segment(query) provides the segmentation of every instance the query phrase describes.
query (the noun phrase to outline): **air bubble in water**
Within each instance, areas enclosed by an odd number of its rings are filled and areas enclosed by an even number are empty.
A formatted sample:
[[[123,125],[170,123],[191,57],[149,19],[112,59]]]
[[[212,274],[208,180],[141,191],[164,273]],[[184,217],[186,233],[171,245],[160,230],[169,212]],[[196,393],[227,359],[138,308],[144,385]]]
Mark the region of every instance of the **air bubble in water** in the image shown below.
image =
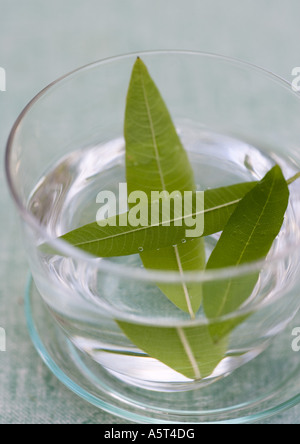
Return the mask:
[[[138,248],[139,252],[143,252],[144,250],[144,248],[142,247],[140,247]]]

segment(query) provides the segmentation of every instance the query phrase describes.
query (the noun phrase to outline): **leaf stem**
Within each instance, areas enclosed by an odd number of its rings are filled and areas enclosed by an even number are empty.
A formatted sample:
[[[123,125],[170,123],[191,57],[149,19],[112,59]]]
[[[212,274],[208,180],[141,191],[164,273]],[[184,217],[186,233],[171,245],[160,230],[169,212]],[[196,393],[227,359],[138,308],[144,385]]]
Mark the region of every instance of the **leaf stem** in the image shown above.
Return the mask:
[[[195,314],[193,310],[189,293],[186,283],[183,280],[182,284],[188,310],[189,313],[192,320],[196,319],[195,318]],[[184,277],[184,274],[181,261],[180,255],[177,246],[174,247],[175,251],[176,259],[177,261],[179,270],[181,277]]]
[[[196,381],[201,379],[201,375],[199,367],[196,359],[192,349],[189,343],[183,328],[178,327],[177,330],[178,335],[183,346],[186,354],[190,362],[194,372]]]
[[[294,182],[300,178],[300,172],[298,172],[298,173],[294,175],[294,176],[287,180],[287,184],[290,185]]]

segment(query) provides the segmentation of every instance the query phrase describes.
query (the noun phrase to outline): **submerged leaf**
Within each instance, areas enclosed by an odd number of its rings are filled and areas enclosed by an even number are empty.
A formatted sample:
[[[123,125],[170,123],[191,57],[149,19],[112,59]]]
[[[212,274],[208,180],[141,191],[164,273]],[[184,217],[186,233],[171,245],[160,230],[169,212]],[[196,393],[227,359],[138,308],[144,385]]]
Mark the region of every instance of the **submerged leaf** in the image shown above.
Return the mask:
[[[275,166],[241,201],[230,218],[207,264],[206,270],[214,270],[229,267],[233,267],[263,259],[267,256],[275,239],[279,233],[282,226],[289,199],[289,192],[287,183],[279,166]],[[251,296],[259,276],[258,272],[246,273],[236,277],[204,283],[204,309],[207,317],[212,320],[234,312]],[[239,318],[236,322],[230,321],[212,325],[211,330],[212,335],[216,341],[242,321]]]
[[[228,343],[226,339],[221,340],[217,345],[213,342],[206,325],[202,326],[173,328],[169,327],[153,327],[127,323],[123,322],[118,322],[119,326],[130,340],[138,347],[147,353],[151,357],[160,361],[179,373],[190,379],[197,380],[210,376],[225,355]]]
[[[196,191],[193,171],[186,153],[179,138],[167,108],[144,63],[139,58],[134,67],[127,99],[125,126],[127,177],[129,193],[136,190],[143,190],[150,199],[153,191],[162,191],[173,192]],[[120,327],[133,343],[154,358],[160,361],[190,379],[200,379],[209,376],[224,356],[227,345],[225,339],[222,344],[213,344],[207,326],[186,328],[164,328],[144,326],[121,322]],[[203,270],[205,266],[205,250],[204,241],[197,237],[193,242],[185,243],[185,234],[181,233],[179,241],[173,240],[174,246],[163,248],[162,242],[158,251],[144,251],[140,256],[146,268],[173,271],[183,276],[184,272],[194,270]],[[163,293],[178,307],[194,318],[201,304],[202,298],[202,284],[187,285],[183,279],[181,284],[170,285],[158,284]],[[161,231],[161,237],[167,237],[166,232]],[[161,227],[162,230],[169,227]]]

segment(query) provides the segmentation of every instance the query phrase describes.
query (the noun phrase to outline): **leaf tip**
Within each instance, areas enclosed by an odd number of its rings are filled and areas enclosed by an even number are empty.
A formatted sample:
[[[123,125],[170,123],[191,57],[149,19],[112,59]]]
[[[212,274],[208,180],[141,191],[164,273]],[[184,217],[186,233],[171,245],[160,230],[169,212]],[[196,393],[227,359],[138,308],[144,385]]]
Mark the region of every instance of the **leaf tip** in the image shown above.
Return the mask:
[[[143,68],[146,69],[147,69],[146,66],[140,56],[137,56],[136,63],[135,61],[134,67],[135,69],[139,69],[139,70]]]

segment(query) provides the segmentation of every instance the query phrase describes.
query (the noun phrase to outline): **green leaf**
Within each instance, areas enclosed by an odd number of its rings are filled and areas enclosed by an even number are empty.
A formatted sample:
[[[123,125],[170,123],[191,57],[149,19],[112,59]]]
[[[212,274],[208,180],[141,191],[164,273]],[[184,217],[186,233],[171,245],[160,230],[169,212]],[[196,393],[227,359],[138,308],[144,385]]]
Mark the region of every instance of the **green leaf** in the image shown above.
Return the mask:
[[[170,220],[170,226],[163,226],[162,222],[158,226],[151,225],[151,215],[152,207],[157,204],[150,203],[148,207],[148,217],[147,226],[143,227],[120,226],[120,218],[124,221],[124,215],[117,215],[116,219],[112,218],[106,220],[107,226],[103,227],[99,226],[97,221],[76,229],[62,236],[60,239],[64,240],[82,250],[98,257],[114,257],[130,255],[139,253],[141,247],[145,251],[155,250],[159,248],[163,249],[176,244],[180,244],[185,237],[186,232],[185,219],[182,220],[182,226],[175,226],[174,221],[174,209],[171,205]],[[256,182],[249,182],[216,189],[207,190],[204,194],[204,201],[205,205],[204,214],[204,231],[203,236],[214,234],[223,230],[229,218],[239,202],[245,195],[250,190],[256,185]],[[193,204],[193,211],[190,217],[195,217],[196,213],[195,208]],[[162,211],[160,207],[159,216],[160,220],[162,220]],[[157,256],[161,256],[165,252],[161,251]],[[129,211],[125,216],[127,221],[128,220]],[[44,251],[51,251],[44,246]],[[180,250],[185,251],[184,244]],[[159,269],[157,262],[154,266]],[[166,263],[166,269],[173,269],[168,267]],[[110,223],[116,226],[109,226]],[[191,249],[191,243],[189,242],[189,246]],[[187,219],[188,215],[184,218]]]
[[[195,191],[194,175],[186,153],[177,134],[168,110],[159,92],[142,61],[138,59],[134,67],[127,99],[125,126],[127,175],[128,192],[140,190],[145,192],[150,200],[152,191],[163,191],[174,192]],[[216,345],[212,343],[207,326],[186,328],[164,328],[144,326],[129,323],[119,322],[119,326],[133,343],[154,358],[162,362],[178,372],[191,379],[200,379],[210,375],[225,354],[227,345],[225,340],[220,344]],[[159,251],[145,251],[141,254],[141,258],[146,268],[176,271],[182,275],[185,271],[196,270],[202,270],[205,265],[205,252],[203,239],[198,238],[191,242],[184,244],[180,243],[186,237],[181,232],[178,241],[173,240],[174,246],[163,248],[163,243],[159,245]],[[186,285],[183,280],[183,284],[173,285],[158,285],[164,294],[177,306],[194,317],[200,306],[202,298],[202,286],[198,284]],[[160,238],[167,236],[166,231],[162,231]],[[168,227],[160,227],[163,230]]]
[[[138,59],[134,66],[128,92],[125,117],[126,164],[128,193],[138,190],[144,191],[150,196],[152,191],[161,191],[165,190],[169,192],[178,191],[195,191],[194,175],[186,152],[183,147],[169,112],[161,95],[142,60]]]
[[[196,190],[192,168],[177,133],[168,110],[159,92],[142,61],[138,59],[133,70],[127,99],[125,125],[127,181],[129,194],[135,190],[144,191],[150,200],[152,191],[184,192]],[[205,191],[204,224],[204,237],[224,230],[206,268],[215,269],[243,264],[266,256],[281,227],[289,198],[288,185],[300,177],[300,172],[286,183],[279,167],[274,167],[260,183],[251,182]],[[219,323],[213,321],[216,317],[228,314],[240,307],[250,296],[257,281],[259,273],[253,273],[242,277],[206,283],[204,287],[204,310],[210,322],[209,326],[173,327],[155,327],[116,321],[123,331],[134,344],[156,359],[190,379],[200,379],[209,376],[223,358],[227,349],[229,332],[244,320],[245,316]],[[116,216],[114,225],[101,226],[95,222],[68,233],[61,238],[77,247],[98,257],[109,257],[135,254],[139,252],[145,267],[151,269],[175,271],[182,275],[187,271],[202,270],[205,264],[204,242],[200,237],[188,242],[185,235],[186,227],[185,222],[179,227],[174,223],[178,216],[173,210],[170,216],[170,227],[163,223],[151,225],[151,216],[144,220],[145,226],[133,227],[129,225],[124,227],[124,214]],[[181,284],[159,284],[160,288],[171,301],[193,318],[201,305],[203,287],[199,284],[185,284],[183,279]],[[45,252],[55,253],[45,244],[40,247]],[[191,213],[183,218],[196,217],[196,206]],[[147,205],[147,215],[151,213],[153,202]]]
[[[196,191],[193,171],[186,152],[183,147],[169,112],[161,95],[142,60],[139,57],[134,66],[128,92],[125,117],[126,164],[128,193],[138,190],[145,192],[151,201],[151,192],[156,191],[180,192],[189,191]],[[203,239],[197,238],[194,248],[189,249],[179,244],[164,251],[144,252],[140,255],[145,267],[151,269],[156,269],[159,262],[160,270],[172,270],[182,274],[188,270],[202,270],[205,266],[205,251]],[[201,286],[197,285],[190,289],[183,283],[173,287],[167,286],[160,287],[163,292],[174,304],[194,317],[201,304],[202,296]],[[161,261],[162,255],[168,261]]]
[[[214,370],[226,353],[227,347],[227,339],[222,339],[217,345],[213,342],[208,330],[207,326],[185,327],[172,328],[168,327],[152,327],[133,324],[122,322],[117,323],[129,339],[138,347],[147,353],[151,357],[160,361],[179,373],[190,379],[198,380],[209,376]]]
[[[213,270],[228,267],[238,266],[265,258],[269,252],[274,241],[279,233],[282,226],[289,199],[289,192],[287,183],[279,166],[275,166],[240,202],[230,218],[207,264],[206,270]],[[204,283],[204,299],[203,304],[206,315],[209,319],[214,319],[231,313],[238,309],[251,295],[259,277],[259,273],[253,272],[238,277]],[[240,323],[244,318],[211,325],[210,330],[214,340],[218,340]]]
[[[137,254],[140,246],[145,251],[150,251],[155,249],[168,247],[175,244],[179,244],[184,238],[186,228],[184,224],[184,219],[181,227],[174,227],[174,220],[170,220],[170,227],[160,225],[156,226],[151,225],[150,216],[147,227],[126,227],[120,226],[119,219],[124,217],[124,215],[116,215],[115,226],[100,227],[96,221],[76,229],[66,234],[60,238],[66,241],[80,249],[98,257],[116,257]],[[202,236],[206,236],[223,231],[224,228],[230,217],[243,197],[258,184],[256,182],[248,182],[215,189],[211,189],[204,192],[204,201],[205,205],[204,216],[204,232]],[[39,248],[46,253],[57,253],[49,246],[44,244]],[[290,184],[300,177],[298,173],[297,175],[287,181],[287,184]],[[148,214],[151,215],[151,203],[148,210]],[[194,212],[190,217],[194,217],[196,213]],[[128,219],[128,212],[125,217]],[[160,210],[160,219],[162,219],[161,214]]]
[[[74,246],[97,257],[114,257],[130,255],[138,253],[141,246],[144,251],[151,251],[159,248],[163,249],[175,244],[179,244],[185,236],[185,232],[186,228],[183,221],[181,227],[174,227],[174,220],[170,220],[170,227],[160,225],[156,226],[151,225],[150,216],[147,227],[126,227],[120,226],[119,219],[124,217],[124,215],[116,216],[115,226],[100,227],[96,221],[76,229],[66,234],[60,238],[68,242]],[[204,212],[204,232],[202,236],[206,236],[223,231],[224,228],[230,217],[243,197],[256,186],[257,182],[248,182],[205,191],[204,196],[205,209]],[[57,253],[48,246],[44,244],[39,248],[46,253]],[[293,178],[289,179],[286,183],[290,184],[298,178],[299,178],[299,173]],[[151,203],[148,210],[148,214],[151,215]],[[191,216],[195,217],[195,211]],[[128,219],[128,212],[125,217]],[[158,262],[157,269],[159,269]]]

